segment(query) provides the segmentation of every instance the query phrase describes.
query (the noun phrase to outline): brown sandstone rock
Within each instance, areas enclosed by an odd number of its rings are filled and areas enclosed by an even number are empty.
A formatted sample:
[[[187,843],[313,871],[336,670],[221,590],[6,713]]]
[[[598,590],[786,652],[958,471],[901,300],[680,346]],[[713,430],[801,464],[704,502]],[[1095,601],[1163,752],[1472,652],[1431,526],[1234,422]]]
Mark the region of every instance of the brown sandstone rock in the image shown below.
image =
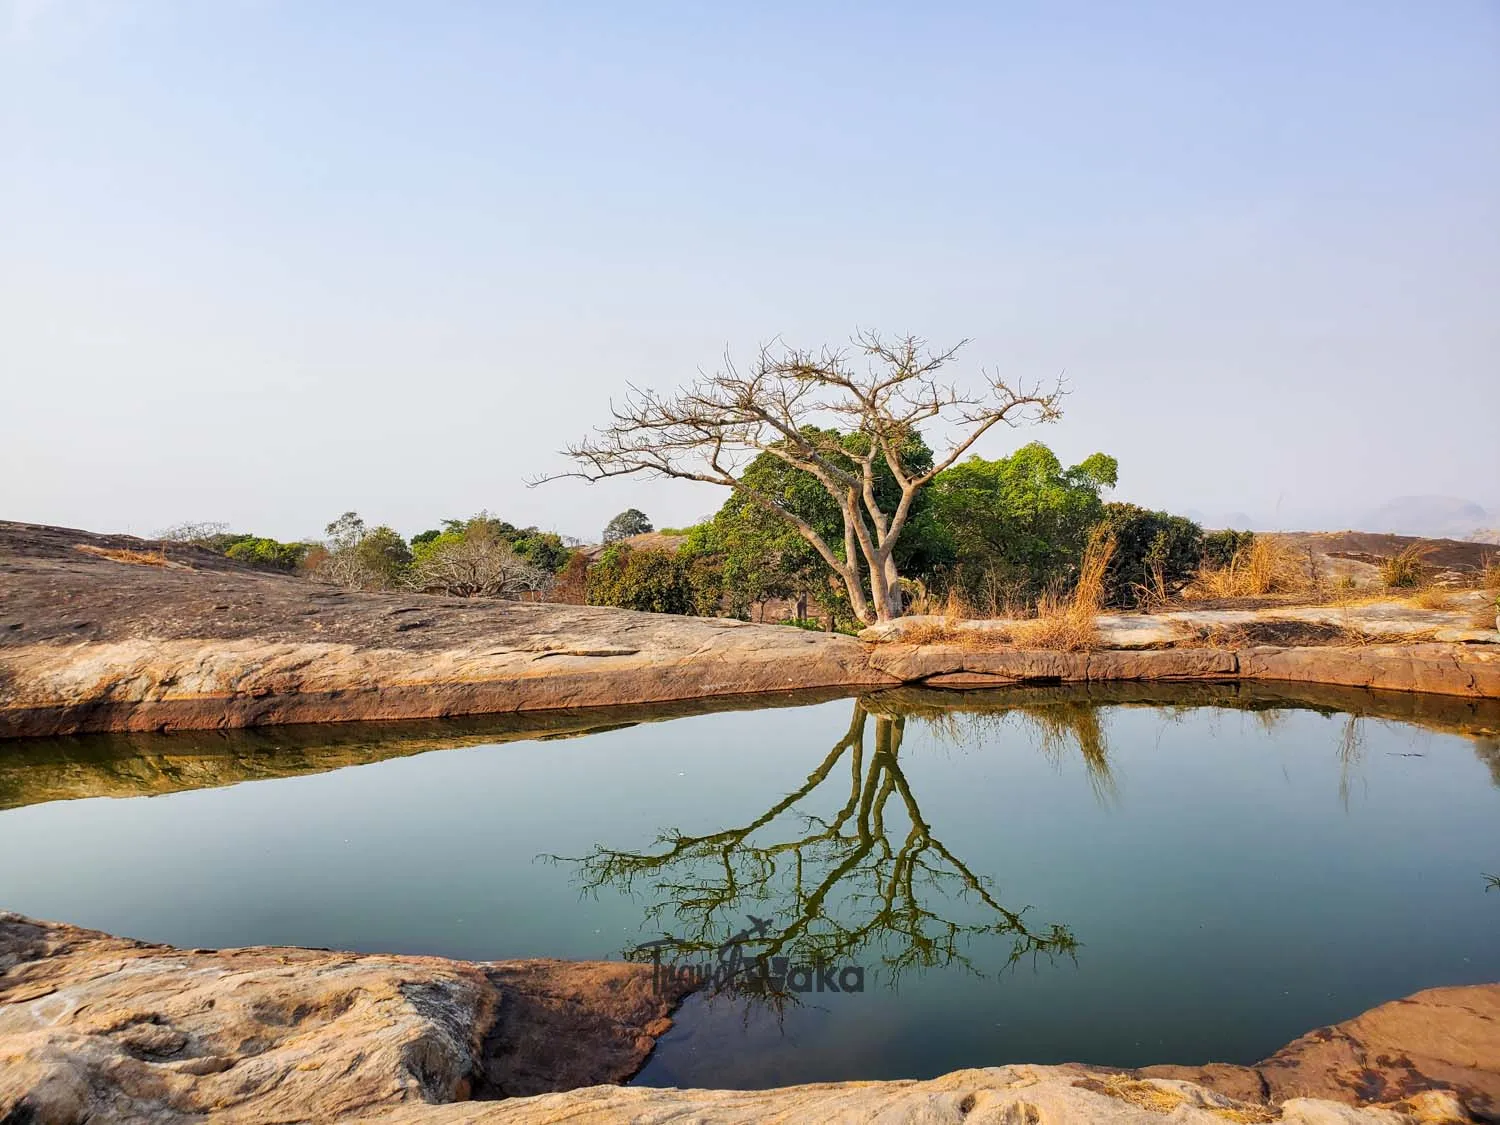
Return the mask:
[[[1251,647],[1237,653],[1241,677],[1268,680],[1307,681],[1413,692],[1431,692],[1483,698],[1500,698],[1500,647],[1434,643],[1430,644],[1292,648]]]
[[[363,1111],[410,1102],[446,1102],[480,1093],[528,1094],[626,1078],[638,1068],[668,1024],[669,999],[653,994],[648,966],[542,961],[483,963],[268,947],[218,951],[184,951],[0,913],[0,1121],[69,1123],[122,1121],[189,1122],[336,1121]]]
[[[1281,1122],[1285,1125],[1412,1125],[1420,1121],[1465,1121],[1452,1097],[1439,1094],[1393,1108],[1356,1108],[1322,1100],[1294,1099],[1273,1107],[1239,1101],[1187,1082],[1047,1066],[1006,1066],[959,1071],[928,1081],[851,1082],[809,1085],[762,1091],[696,1090],[599,1087],[499,1103],[472,1103],[434,1107],[401,1107],[388,1115],[366,1119],[396,1125],[610,1125],[621,1122],[651,1125],[685,1122],[701,1125],[833,1123],[899,1125],[1224,1125],[1228,1122]]]

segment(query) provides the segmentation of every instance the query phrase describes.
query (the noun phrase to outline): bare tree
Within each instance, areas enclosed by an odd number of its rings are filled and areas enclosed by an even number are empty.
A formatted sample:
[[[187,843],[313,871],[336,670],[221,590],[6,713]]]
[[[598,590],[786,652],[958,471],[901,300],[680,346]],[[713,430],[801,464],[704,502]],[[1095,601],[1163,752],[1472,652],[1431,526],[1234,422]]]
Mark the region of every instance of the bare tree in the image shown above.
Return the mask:
[[[899,574],[893,553],[919,492],[994,426],[1051,421],[1059,417],[1063,386],[1013,386],[998,376],[982,372],[976,389],[964,389],[941,375],[967,341],[941,351],[930,350],[924,340],[910,335],[888,342],[874,332],[858,332],[848,348],[803,351],[776,345],[762,349],[750,371],[740,372],[726,355],[724,367],[669,395],[632,385],[624,404],[611,406],[613,421],[565,451],[581,468],[565,475],[591,481],[638,474],[706,482],[739,490],[767,511],[791,523],[842,580],[855,613],[865,622],[884,621],[900,614]],[[759,490],[743,479],[743,469],[759,454],[770,454],[816,478],[840,508],[844,542],[830,541],[779,494]],[[902,452],[920,427],[929,423],[958,429],[945,451],[920,472],[906,463]],[[876,486],[882,468],[889,471],[900,494],[894,506],[881,507]]]
[[[1073,956],[1079,944],[1069,927],[1056,923],[1032,926],[1025,907],[1011,908],[1000,902],[992,879],[974,871],[938,838],[922,810],[898,759],[906,727],[906,716],[870,710],[884,696],[855,702],[849,730],[801,786],[748,823],[697,837],[669,829],[646,852],[598,848],[582,858],[548,857],[576,864],[584,893],[595,894],[607,885],[624,894],[649,896],[646,924],[668,923],[677,934],[625,953],[628,959],[641,959],[641,950],[682,958],[721,949],[735,922],[747,916],[768,915],[778,923],[762,930],[751,953],[763,964],[781,955],[801,964],[843,965],[876,948],[893,985],[906,970],[955,966],[986,976],[967,949],[988,939],[1010,939],[1002,965],[1013,965],[1028,955]],[[874,740],[868,737],[867,718],[874,718]]]
[[[472,528],[456,542],[442,544],[418,559],[409,576],[409,583],[418,589],[439,590],[450,595],[465,597],[509,597],[521,592],[544,589],[551,579],[548,572],[521,556],[503,539],[488,528]]]

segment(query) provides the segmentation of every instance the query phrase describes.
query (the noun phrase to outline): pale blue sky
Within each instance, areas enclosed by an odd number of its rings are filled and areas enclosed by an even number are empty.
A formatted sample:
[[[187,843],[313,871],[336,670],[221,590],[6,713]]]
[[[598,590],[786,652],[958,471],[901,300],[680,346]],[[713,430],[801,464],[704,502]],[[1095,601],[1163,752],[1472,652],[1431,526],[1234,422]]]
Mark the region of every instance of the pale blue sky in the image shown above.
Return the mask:
[[[1066,372],[1074,390],[1063,422],[1039,433],[1070,461],[1101,448],[1121,459],[1121,496],[1156,506],[1334,521],[1403,493],[1448,493],[1500,506],[1500,4],[1478,0],[1283,3],[565,4],[113,0],[0,0],[0,517],[142,533],[188,518],[287,536],[310,534],[347,507],[410,532],[479,508],[586,537],[621,507],[642,506],[661,524],[685,523],[717,506],[718,492],[668,482],[524,487],[522,477],[562,465],[553,452],[597,421],[628,379],[669,387],[730,348],[743,355],[772,335],[815,346],[861,326],[973,341],[969,358],[1025,378]],[[1001,433],[982,450],[994,456],[1033,435]]]

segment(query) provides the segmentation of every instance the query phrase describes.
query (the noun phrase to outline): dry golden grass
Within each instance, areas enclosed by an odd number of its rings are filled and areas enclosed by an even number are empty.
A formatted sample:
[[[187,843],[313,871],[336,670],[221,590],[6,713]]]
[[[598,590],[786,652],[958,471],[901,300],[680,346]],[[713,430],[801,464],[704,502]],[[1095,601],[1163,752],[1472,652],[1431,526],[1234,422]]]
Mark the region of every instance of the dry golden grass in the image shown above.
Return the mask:
[[[1434,549],[1431,545],[1418,542],[1410,545],[1394,556],[1385,560],[1380,567],[1381,579],[1387,588],[1414,588],[1422,585],[1426,572],[1425,559]]]
[[[75,549],[81,552],[114,561],[128,564],[178,568],[182,568],[183,564],[173,562],[166,557],[164,550],[153,552],[144,552],[131,549],[113,549],[84,544],[78,544]]]
[[[1480,582],[1481,588],[1494,591],[1500,591],[1500,559],[1493,558],[1488,560],[1484,569],[1481,573]]]
[[[1431,610],[1447,610],[1453,608],[1453,591],[1445,587],[1432,585],[1424,587],[1407,599],[1409,603],[1419,608]]]
[[[961,598],[954,594],[948,596],[943,621],[918,624],[902,631],[901,639],[904,643],[954,645],[971,649],[989,649],[1010,646],[1083,652],[1100,644],[1096,620],[1103,607],[1107,569],[1117,544],[1114,536],[1100,531],[1092,537],[1081,560],[1079,577],[1071,594],[1065,597],[1050,593],[1038,600],[1034,617],[1010,622],[1005,628],[963,629],[959,623],[969,617]]]
[[[1184,597],[1197,599],[1255,597],[1279,593],[1298,593],[1308,591],[1313,586],[1300,556],[1286,542],[1270,536],[1258,536],[1247,547],[1243,548],[1222,568],[1204,567],[1184,593]]]
[[[1079,577],[1070,596],[1064,598],[1049,594],[1038,601],[1036,617],[1015,623],[1011,630],[1012,639],[1017,646],[1079,652],[1098,646],[1099,640],[1096,618],[1103,608],[1107,570],[1116,548],[1116,538],[1111,534],[1096,532],[1090,539],[1081,561]]]
[[[921,623],[902,630],[899,637],[901,643],[920,645],[940,645],[955,646],[973,650],[1005,647],[1012,642],[1009,630],[995,629],[962,629],[954,622],[945,620]]]

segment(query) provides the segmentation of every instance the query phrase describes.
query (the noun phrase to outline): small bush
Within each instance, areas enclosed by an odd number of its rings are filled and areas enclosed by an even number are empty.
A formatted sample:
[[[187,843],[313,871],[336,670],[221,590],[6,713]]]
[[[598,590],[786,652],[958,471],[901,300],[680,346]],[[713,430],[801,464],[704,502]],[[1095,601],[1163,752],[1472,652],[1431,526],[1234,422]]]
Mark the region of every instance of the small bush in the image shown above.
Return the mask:
[[[1386,587],[1392,589],[1409,589],[1421,586],[1426,574],[1425,558],[1433,549],[1424,543],[1413,543],[1394,556],[1385,560],[1380,567],[1381,579]]]
[[[301,543],[284,543],[273,539],[250,536],[235,542],[223,552],[227,557],[261,569],[288,572],[296,570],[308,553],[308,545]]]
[[[1248,550],[1256,540],[1255,532],[1250,531],[1222,530],[1204,533],[1203,541],[1202,569],[1221,569],[1229,566],[1235,558]]]

